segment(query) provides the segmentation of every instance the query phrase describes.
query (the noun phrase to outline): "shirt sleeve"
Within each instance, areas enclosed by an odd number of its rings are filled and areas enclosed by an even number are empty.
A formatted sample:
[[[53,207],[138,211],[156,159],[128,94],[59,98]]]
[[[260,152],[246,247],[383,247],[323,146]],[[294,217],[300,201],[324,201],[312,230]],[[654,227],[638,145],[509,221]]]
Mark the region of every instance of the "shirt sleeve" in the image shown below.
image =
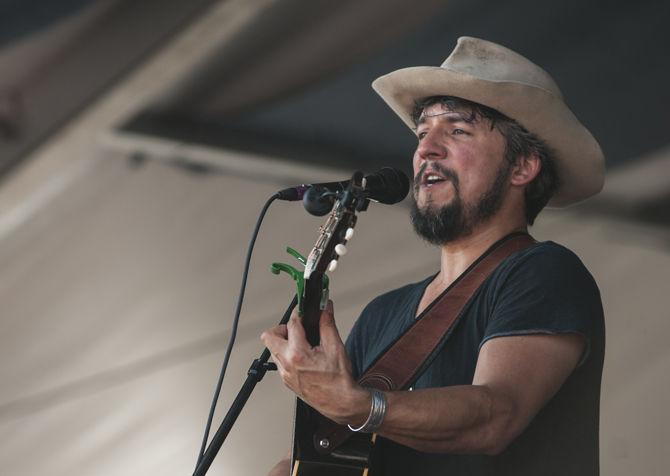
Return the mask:
[[[595,331],[595,327],[602,319],[602,307],[599,290],[591,275],[576,255],[569,250],[554,243],[548,242],[533,248],[511,264],[498,278],[492,310],[480,347],[488,340],[497,337],[516,335],[577,333],[585,337],[587,344],[580,363],[584,362],[589,355],[591,339]]]

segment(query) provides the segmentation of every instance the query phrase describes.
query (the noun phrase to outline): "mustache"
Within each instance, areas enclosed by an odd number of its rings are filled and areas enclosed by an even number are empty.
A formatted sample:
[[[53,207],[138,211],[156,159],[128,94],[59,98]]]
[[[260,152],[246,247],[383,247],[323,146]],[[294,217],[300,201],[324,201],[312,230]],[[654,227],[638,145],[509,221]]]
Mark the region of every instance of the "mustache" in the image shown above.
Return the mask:
[[[446,166],[439,162],[432,162],[432,169],[437,172],[448,180],[451,181],[457,192],[459,189],[459,181],[458,177],[454,171]],[[413,182],[413,186],[414,192],[418,192],[419,188],[421,184],[421,179],[429,165],[429,162],[424,162],[417,173],[414,177]]]

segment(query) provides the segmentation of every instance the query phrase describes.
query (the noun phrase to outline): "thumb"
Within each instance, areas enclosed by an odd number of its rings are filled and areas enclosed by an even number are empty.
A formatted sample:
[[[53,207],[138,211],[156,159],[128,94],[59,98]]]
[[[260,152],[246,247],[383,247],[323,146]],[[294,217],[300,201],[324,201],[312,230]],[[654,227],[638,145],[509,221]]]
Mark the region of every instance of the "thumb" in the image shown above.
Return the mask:
[[[326,309],[321,312],[319,325],[321,345],[328,348],[338,347],[343,345],[339,332],[335,324],[334,315],[333,302],[329,299]]]

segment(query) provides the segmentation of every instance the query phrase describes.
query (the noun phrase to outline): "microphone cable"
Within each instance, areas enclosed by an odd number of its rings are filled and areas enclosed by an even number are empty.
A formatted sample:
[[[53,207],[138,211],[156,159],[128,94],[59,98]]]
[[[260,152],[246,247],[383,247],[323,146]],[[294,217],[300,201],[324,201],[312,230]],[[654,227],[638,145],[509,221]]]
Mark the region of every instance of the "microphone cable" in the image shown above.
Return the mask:
[[[239,321],[248,275],[252,253],[258,234],[261,224],[268,209],[273,202],[280,197],[280,193],[276,193],[265,202],[257,221],[249,245],[246,256],[242,280],[230,336],[221,370],[214,394],[205,429],[204,435],[196,465],[196,469],[200,464],[206,450],[212,423],[216,407],[220,394],[225,374],[235,341],[238,327]]]

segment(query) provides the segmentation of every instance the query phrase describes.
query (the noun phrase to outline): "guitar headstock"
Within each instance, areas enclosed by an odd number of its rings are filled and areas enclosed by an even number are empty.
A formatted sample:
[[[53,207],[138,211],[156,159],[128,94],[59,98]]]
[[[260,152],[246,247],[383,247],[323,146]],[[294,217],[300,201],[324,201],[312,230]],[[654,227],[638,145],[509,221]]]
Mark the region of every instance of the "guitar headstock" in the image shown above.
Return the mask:
[[[325,222],[319,229],[319,235],[315,244],[306,261],[304,273],[305,288],[304,293],[304,306],[303,325],[306,330],[309,342],[314,345],[318,345],[318,318],[328,298],[322,294],[328,288],[323,286],[326,271],[335,271],[339,258],[347,253],[346,245],[353,235],[357,219],[356,212],[365,210],[369,202],[364,193],[365,183],[362,172],[356,172],[345,189],[337,194],[332,208]]]
[[[319,236],[314,246],[307,259],[304,274],[304,279],[309,279],[316,275],[323,274],[327,271],[334,271],[337,266],[337,260],[347,252],[346,245],[353,235],[356,222],[356,214],[340,208],[337,203],[333,210],[328,216],[327,220],[319,229]]]

